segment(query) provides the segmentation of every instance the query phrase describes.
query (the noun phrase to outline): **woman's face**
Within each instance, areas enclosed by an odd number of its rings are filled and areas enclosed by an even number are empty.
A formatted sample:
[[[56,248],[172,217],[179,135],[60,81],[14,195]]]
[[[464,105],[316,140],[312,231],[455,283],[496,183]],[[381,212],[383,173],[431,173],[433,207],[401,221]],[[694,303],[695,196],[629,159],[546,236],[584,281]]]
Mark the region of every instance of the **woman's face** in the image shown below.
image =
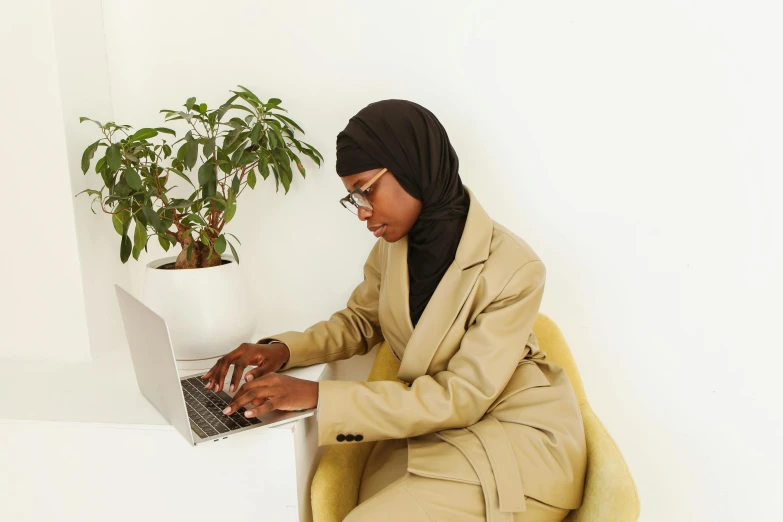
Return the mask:
[[[376,180],[367,190],[367,196],[373,207],[372,212],[362,208],[357,209],[359,220],[367,222],[367,228],[378,237],[382,237],[388,242],[393,243],[406,236],[413,226],[421,211],[422,203],[404,190],[393,175],[391,171],[387,171]],[[348,193],[361,187],[382,170],[380,168],[366,171],[341,178]]]

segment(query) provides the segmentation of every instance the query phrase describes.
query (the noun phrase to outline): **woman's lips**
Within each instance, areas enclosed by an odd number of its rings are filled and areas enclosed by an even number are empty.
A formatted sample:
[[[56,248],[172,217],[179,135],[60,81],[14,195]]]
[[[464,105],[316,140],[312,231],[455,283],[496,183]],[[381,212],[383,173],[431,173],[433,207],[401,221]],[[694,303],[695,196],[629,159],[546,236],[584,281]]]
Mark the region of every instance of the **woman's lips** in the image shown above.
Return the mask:
[[[374,236],[377,237],[381,237],[383,234],[386,228],[386,225],[383,225],[373,231]]]

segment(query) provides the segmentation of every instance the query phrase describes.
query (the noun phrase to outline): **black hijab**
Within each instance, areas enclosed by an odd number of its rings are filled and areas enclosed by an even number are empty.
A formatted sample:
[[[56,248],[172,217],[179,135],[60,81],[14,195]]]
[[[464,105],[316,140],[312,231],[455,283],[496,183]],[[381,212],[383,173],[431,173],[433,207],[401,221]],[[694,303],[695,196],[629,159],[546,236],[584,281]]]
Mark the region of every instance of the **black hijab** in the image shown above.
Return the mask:
[[[442,277],[454,259],[464,227],[469,207],[469,197],[460,180],[458,157],[450,142],[445,129],[431,112],[418,104],[404,100],[384,100],[370,104],[350,119],[345,129],[338,134],[336,171],[342,177],[377,168],[387,168],[407,193],[422,202],[422,211],[408,235],[409,306],[412,324],[416,325]]]

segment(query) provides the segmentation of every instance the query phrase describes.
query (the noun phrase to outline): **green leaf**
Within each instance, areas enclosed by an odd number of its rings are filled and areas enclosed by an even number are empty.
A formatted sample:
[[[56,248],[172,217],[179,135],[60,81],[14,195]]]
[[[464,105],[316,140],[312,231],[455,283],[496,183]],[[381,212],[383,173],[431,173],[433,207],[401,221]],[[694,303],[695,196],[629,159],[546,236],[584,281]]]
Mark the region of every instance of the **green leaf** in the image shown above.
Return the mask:
[[[290,185],[292,181],[292,173],[287,169],[283,169],[283,172],[281,172],[281,183],[284,188],[285,194],[287,194],[290,188]]]
[[[247,182],[248,186],[253,190],[256,184],[256,179],[255,170],[251,168],[248,172]]]
[[[305,170],[302,164],[300,159],[294,152],[289,149],[286,149],[286,152],[290,158],[295,164],[303,178],[307,177],[306,176]]]
[[[116,232],[123,237],[124,233],[123,228],[124,228],[123,215],[126,212],[120,212],[112,215],[112,223]]]
[[[258,101],[260,101],[260,99],[249,89],[241,85],[239,85],[237,86],[254,99]]]
[[[268,101],[265,105],[267,109],[271,109],[277,107],[283,101],[277,98],[272,98],[268,100]]]
[[[282,127],[283,127],[281,123],[273,119],[269,118],[265,118],[263,121],[273,126],[278,129],[282,129]]]
[[[198,176],[199,186],[203,186],[209,183],[214,181],[216,183],[217,178],[216,177],[215,166],[212,161],[208,161],[201,166],[198,171]]]
[[[254,107],[258,108],[262,108],[263,106],[262,102],[254,95],[243,92],[231,91],[236,93],[240,98]]]
[[[121,244],[120,257],[122,263],[126,263],[131,253],[132,247],[131,241],[128,235],[123,235],[121,240]]]
[[[146,245],[147,239],[148,238],[146,228],[140,221],[137,221],[134,233],[134,242],[132,254],[134,259],[138,260],[140,254]]]
[[[276,149],[278,145],[277,144],[277,139],[274,132],[273,133],[273,129],[270,128],[267,132],[267,136],[269,140],[271,148]]]
[[[85,121],[90,121],[94,123],[100,127],[101,128],[103,128],[103,124],[95,120],[85,117],[80,117],[79,119],[80,123],[84,122]]]
[[[203,115],[206,114],[207,110],[208,107],[206,103],[201,103],[198,107],[199,113]]]
[[[224,214],[224,223],[230,222],[233,218],[236,212],[236,201],[235,194],[233,189],[229,188],[229,197],[227,203],[227,207]],[[218,252],[222,255],[223,250]],[[225,243],[223,249],[225,251]]]
[[[254,126],[251,131],[250,136],[250,140],[252,144],[254,144],[258,142],[263,125],[260,121],[254,125]]]
[[[114,188],[115,182],[115,174],[108,171],[105,167],[101,172],[101,176],[106,186],[110,191]]]
[[[223,234],[222,234],[215,240],[214,247],[215,251],[219,254],[217,255],[221,255],[225,252],[226,246],[226,240]]]
[[[309,149],[321,159],[322,162],[324,158],[320,153],[320,152],[311,145],[303,141],[300,143]]]
[[[262,151],[259,155],[259,161],[258,168],[259,172],[265,181],[268,178],[269,174],[268,162],[266,154],[266,151]]]
[[[161,233],[166,232],[166,228],[159,216],[150,206],[145,205],[141,208],[148,222],[156,232]]]
[[[105,166],[106,161],[105,156],[100,158],[99,158],[95,166],[95,172],[100,174]]]
[[[90,163],[101,141],[99,140],[87,147],[84,152],[82,158],[81,163],[81,167],[84,174],[89,170]]]
[[[191,242],[188,246],[188,247],[186,251],[186,256],[187,260],[190,260],[192,256],[192,253],[195,242]]]
[[[228,125],[235,129],[242,129],[247,128],[247,123],[243,120],[239,118],[235,117],[232,117],[227,124]]]
[[[283,185],[286,195],[288,191],[293,177],[290,167],[290,160],[281,149],[276,149],[273,153],[273,157],[275,164],[278,168],[280,183]]]
[[[205,198],[214,197],[216,193],[216,177],[214,180],[207,183],[203,185],[202,190],[202,196]]]
[[[164,209],[183,209],[188,207],[193,203],[189,199],[175,198],[170,201],[166,206],[162,207]]]
[[[86,189],[76,194],[74,197],[79,197],[77,196],[83,193],[87,193],[89,195],[101,195],[101,191],[92,189]]]
[[[174,168],[167,169],[173,172],[184,179],[192,186],[195,188],[195,186],[191,180],[183,173],[179,170]]]
[[[183,219],[182,224],[186,226],[190,224],[191,222],[199,224],[206,227],[206,223],[200,215],[196,214],[192,214]]]
[[[117,171],[121,167],[122,159],[121,150],[119,144],[114,144],[107,148],[106,158],[106,162],[109,167],[112,171]]]
[[[170,242],[169,241],[165,236],[159,235],[158,238],[160,244],[164,251],[168,251],[170,246]]]
[[[191,97],[190,99],[189,97],[184,105],[189,112],[193,107],[196,101],[196,99],[195,97]]]
[[[229,146],[236,141],[242,131],[243,130],[239,128],[235,128],[228,132],[225,136],[223,142],[223,148],[227,154],[235,149],[228,150]]]
[[[300,149],[301,152],[306,155],[312,160],[319,166],[320,166],[320,159],[308,149]]]
[[[186,152],[184,160],[186,168],[190,170],[194,167],[198,159],[198,141],[192,141],[188,143],[189,147]]]
[[[190,147],[190,145],[187,141],[180,146],[180,147],[177,152],[176,159],[179,161],[183,161],[184,163],[184,159]]]
[[[125,180],[122,179],[112,188],[111,192],[113,196],[120,198],[125,198],[129,196],[132,192],[132,190]]]
[[[231,171],[233,166],[232,165],[229,157],[225,151],[221,148],[217,148],[217,152],[218,166],[224,173],[229,174]]]
[[[270,113],[270,115],[283,121],[291,125],[304,134],[305,134],[304,130],[293,120],[281,114],[277,113]]]
[[[133,167],[129,167],[125,169],[125,182],[132,188],[137,191],[141,190],[142,185],[142,181],[137,171]]]
[[[150,128],[143,128],[140,129],[128,138],[128,142],[131,142],[145,140],[158,135],[158,131],[154,129]]]
[[[203,148],[203,154],[208,158],[212,156],[215,150],[216,141],[216,137],[211,137],[213,138],[208,139],[204,145]]]
[[[231,185],[231,189],[235,194],[239,192],[240,188],[240,183],[239,176],[235,175],[232,179]]]
[[[286,147],[284,139],[282,135],[278,129],[274,127],[273,127],[269,129],[275,136],[276,137],[280,147],[282,148]]]
[[[236,165],[239,167],[249,165],[257,161],[257,156],[254,154],[245,150],[240,149],[243,153]]]
[[[155,130],[159,132],[169,134],[175,136],[176,136],[176,132],[174,130],[167,128],[159,127],[154,129]]]
[[[232,242],[227,241],[228,244],[237,263],[239,263],[239,257],[234,247],[231,243]]]
[[[233,154],[230,160],[233,166],[239,166],[239,162],[244,152],[244,150],[240,148],[238,148]]]

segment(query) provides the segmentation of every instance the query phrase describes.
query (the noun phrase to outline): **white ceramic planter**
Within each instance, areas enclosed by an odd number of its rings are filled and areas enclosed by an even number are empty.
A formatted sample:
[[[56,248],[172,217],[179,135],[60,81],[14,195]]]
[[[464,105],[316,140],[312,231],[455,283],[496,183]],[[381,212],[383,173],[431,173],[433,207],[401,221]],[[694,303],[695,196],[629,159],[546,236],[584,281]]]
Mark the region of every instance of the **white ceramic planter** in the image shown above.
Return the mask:
[[[220,356],[236,348],[243,342],[250,342],[255,329],[255,322],[247,289],[242,279],[240,271],[232,256],[224,255],[223,259],[231,262],[214,267],[194,269],[157,269],[164,264],[174,262],[177,257],[169,257],[156,260],[147,265],[144,280],[142,301],[166,320],[169,327],[178,368],[185,370],[209,369]]]

